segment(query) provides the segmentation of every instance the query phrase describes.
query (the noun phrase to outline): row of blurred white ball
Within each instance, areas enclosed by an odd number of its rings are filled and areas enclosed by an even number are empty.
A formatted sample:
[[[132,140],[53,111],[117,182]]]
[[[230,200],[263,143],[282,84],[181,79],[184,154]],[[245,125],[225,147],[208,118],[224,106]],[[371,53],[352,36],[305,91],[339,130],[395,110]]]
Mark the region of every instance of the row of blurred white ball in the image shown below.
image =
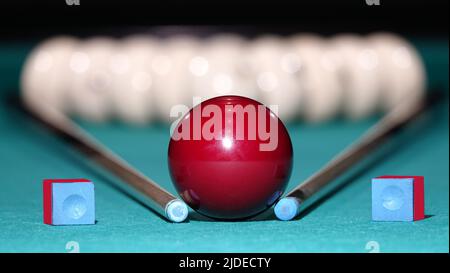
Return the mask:
[[[96,37],[82,41],[72,37],[57,37],[44,41],[33,50],[24,66],[21,80],[23,96],[26,102],[48,108],[55,108],[71,115],[76,115],[91,121],[103,121],[113,118],[137,124],[144,124],[156,120],[167,122],[173,121],[175,117],[170,117],[170,109],[179,103],[192,107],[193,97],[200,97],[204,100],[215,96],[229,94],[245,96],[255,99],[269,106],[277,105],[279,117],[284,121],[302,119],[311,122],[325,121],[341,114],[353,119],[360,119],[380,110],[388,110],[407,99],[420,99],[424,94],[426,79],[422,60],[412,45],[397,35],[386,33],[376,33],[365,37],[349,34],[337,35],[328,39],[310,34],[300,34],[290,37],[264,36],[251,41],[235,35],[218,35],[205,39],[188,36],[179,36],[163,39],[147,35],[133,36],[118,40],[105,37]]]

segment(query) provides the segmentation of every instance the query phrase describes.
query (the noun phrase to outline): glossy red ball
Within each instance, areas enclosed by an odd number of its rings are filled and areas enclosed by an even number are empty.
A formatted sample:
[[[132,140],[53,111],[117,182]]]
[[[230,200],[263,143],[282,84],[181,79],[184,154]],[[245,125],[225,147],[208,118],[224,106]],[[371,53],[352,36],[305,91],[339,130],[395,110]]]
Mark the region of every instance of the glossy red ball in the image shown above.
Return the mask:
[[[248,98],[237,96],[223,96],[210,99],[194,107],[183,117],[175,128],[169,144],[168,155],[169,168],[172,180],[179,194],[188,205],[198,212],[211,218],[226,219],[241,219],[250,217],[260,213],[273,205],[282,194],[285,189],[291,173],[293,160],[292,144],[288,133],[282,122],[274,113],[257,101]]]

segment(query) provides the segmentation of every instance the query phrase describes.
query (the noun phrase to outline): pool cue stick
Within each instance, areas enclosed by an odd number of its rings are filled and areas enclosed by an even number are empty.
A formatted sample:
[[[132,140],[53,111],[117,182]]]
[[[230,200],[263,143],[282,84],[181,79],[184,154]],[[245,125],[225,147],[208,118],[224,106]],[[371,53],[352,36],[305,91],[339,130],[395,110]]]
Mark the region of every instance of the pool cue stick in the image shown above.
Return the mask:
[[[291,220],[299,214],[302,203],[343,173],[368,155],[375,149],[385,142],[388,138],[403,128],[422,113],[429,106],[430,101],[423,100],[416,103],[404,103],[398,106],[389,112],[377,123],[372,127],[354,144],[348,147],[334,158],[320,170],[311,176],[298,186],[291,191],[283,198],[278,201],[274,209],[276,217],[281,220]]]
[[[122,159],[92,137],[88,135],[86,131],[77,125],[69,118],[61,112],[42,105],[38,105],[24,104],[25,110],[35,118],[42,123],[65,141],[90,159],[111,172],[136,190],[146,198],[146,201],[150,201],[151,207],[160,214],[172,222],[182,222],[188,217],[188,209],[185,203],[162,188],[152,180],[135,169]]]

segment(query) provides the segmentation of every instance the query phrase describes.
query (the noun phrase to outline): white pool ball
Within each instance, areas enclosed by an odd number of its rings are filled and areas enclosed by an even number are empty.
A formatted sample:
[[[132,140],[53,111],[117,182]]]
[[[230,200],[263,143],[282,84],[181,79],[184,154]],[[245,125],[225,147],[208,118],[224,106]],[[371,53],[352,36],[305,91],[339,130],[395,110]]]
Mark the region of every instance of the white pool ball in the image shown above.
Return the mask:
[[[122,41],[116,52],[111,58],[111,69],[114,76],[112,88],[114,115],[119,119],[127,123],[138,125],[143,125],[147,124],[153,120],[155,115],[153,100],[153,77],[151,64],[155,56],[159,55],[159,44],[157,39],[149,36],[130,36]]]
[[[426,75],[423,62],[417,50],[406,40],[394,34],[386,33],[376,33],[371,35],[367,38],[369,43],[374,47],[378,54],[379,58],[379,64],[381,68],[381,77],[380,81],[382,109],[389,110],[402,103],[406,102],[413,103],[423,98],[426,86]]]
[[[278,116],[284,121],[291,121],[297,117],[303,101],[303,91],[300,84],[299,74],[301,68],[300,57],[296,54],[296,50],[285,43],[285,40],[280,37],[274,36],[265,36],[252,41],[244,55],[247,59],[258,91],[261,102],[277,112]]]
[[[339,77],[337,71],[338,66],[335,59],[330,57],[325,41],[319,37],[311,34],[300,34],[290,38],[291,45],[300,59],[301,66],[299,76],[304,96],[301,112],[302,118],[309,122],[317,123],[326,121],[335,117],[339,112],[343,97],[343,91],[339,81]]]
[[[192,76],[194,95],[200,97],[204,100],[217,96],[226,95],[238,95],[247,97],[257,99],[257,91],[250,72],[243,59],[245,41],[239,37],[234,35],[218,35],[203,41],[201,48],[198,55],[192,58],[189,65],[189,69]]]
[[[79,116],[84,119],[96,122],[101,122],[106,120],[111,117],[112,105],[112,94],[113,74],[111,68],[111,58],[114,54],[116,49],[116,41],[108,38],[98,37],[84,41],[76,51],[72,53],[70,61],[70,67],[73,73],[73,77],[70,92],[71,101],[73,105],[73,110],[74,114]]]
[[[72,53],[78,42],[76,39],[69,37],[57,37],[45,41],[38,45],[28,56],[22,71],[20,84],[21,86],[22,98],[26,104],[43,108],[53,108],[58,111],[66,112],[69,104],[67,96],[68,88],[70,85],[70,79],[69,60]]]
[[[161,41],[161,49],[158,55],[152,60],[152,74],[154,75],[153,86],[154,101],[155,109],[160,120],[166,123],[174,122],[180,115],[175,113],[177,106],[185,105],[187,110],[192,106],[192,85],[191,76],[189,70],[189,65],[193,57],[198,56],[199,44],[196,38],[185,36],[177,36]],[[171,117],[171,112],[176,114]]]
[[[328,45],[335,55],[337,55],[339,66],[338,73],[344,94],[343,105],[342,105],[344,114],[349,118],[353,120],[361,119],[368,116],[376,111],[379,105],[380,93],[380,70],[377,51],[365,40],[361,37],[357,35],[346,34],[342,34],[334,37],[329,41]]]

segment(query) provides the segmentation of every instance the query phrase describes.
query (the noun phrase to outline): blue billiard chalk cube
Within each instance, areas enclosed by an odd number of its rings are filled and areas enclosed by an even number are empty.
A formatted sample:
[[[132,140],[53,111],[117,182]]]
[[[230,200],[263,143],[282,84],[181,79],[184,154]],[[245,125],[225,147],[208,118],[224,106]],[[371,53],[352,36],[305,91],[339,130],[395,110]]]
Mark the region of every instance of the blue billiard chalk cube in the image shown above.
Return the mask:
[[[424,218],[423,211],[424,211],[423,192],[423,177],[415,176],[383,176],[372,179],[372,220],[377,221],[409,221],[420,220]]]
[[[44,181],[43,185],[44,191],[44,223],[52,225],[80,225],[95,224],[95,204],[94,185],[91,181],[84,179],[49,179]]]

